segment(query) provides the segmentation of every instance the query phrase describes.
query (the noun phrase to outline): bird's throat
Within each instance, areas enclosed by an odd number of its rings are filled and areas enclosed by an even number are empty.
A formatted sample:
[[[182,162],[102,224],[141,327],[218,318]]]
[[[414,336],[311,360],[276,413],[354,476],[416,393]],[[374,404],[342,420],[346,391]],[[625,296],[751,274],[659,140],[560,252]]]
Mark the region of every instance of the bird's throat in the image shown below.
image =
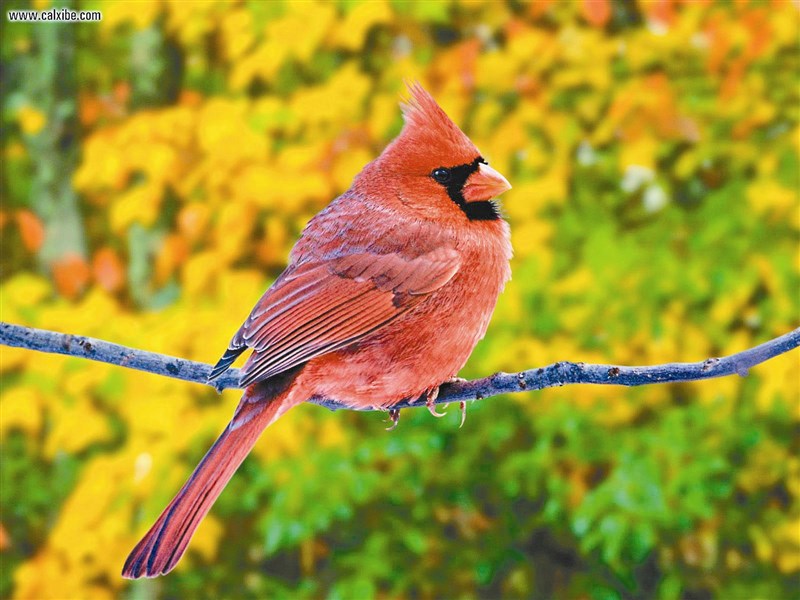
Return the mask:
[[[459,207],[471,221],[478,221],[497,220],[502,217],[497,206],[494,201],[465,202],[462,197],[461,202],[454,200]]]

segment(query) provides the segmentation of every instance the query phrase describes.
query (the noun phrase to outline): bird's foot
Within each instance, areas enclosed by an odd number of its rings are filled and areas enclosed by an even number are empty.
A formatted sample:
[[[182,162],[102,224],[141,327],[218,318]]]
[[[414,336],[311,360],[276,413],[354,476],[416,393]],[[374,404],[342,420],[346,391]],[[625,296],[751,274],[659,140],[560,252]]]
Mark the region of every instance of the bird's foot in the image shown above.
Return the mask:
[[[386,427],[386,431],[392,431],[398,426],[400,415],[400,409],[388,409],[389,419],[393,424],[387,428]]]
[[[451,384],[458,383],[463,383],[469,381],[466,379],[461,377],[453,376],[452,375],[445,383]]]
[[[466,417],[466,401],[461,400],[459,403],[459,408],[461,412],[461,421],[459,427],[460,428],[462,428],[464,424]]]
[[[439,392],[439,387],[437,386],[426,391],[425,395],[426,399],[426,406],[431,414],[435,417],[440,418],[445,416],[445,413],[440,413],[436,411],[435,405]]]

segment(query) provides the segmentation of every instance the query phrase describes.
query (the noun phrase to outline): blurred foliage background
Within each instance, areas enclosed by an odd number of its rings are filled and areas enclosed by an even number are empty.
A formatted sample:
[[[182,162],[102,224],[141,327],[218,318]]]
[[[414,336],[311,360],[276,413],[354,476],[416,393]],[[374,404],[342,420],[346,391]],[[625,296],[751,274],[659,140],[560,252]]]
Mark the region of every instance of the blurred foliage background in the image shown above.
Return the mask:
[[[519,370],[562,360],[632,364],[689,361],[739,351],[800,326],[799,16],[797,4],[789,1],[619,0],[472,2],[339,1],[335,2],[84,2],[62,6],[103,11],[101,24],[2,24],[2,319],[214,363],[257,298],[284,266],[289,249],[308,219],[339,193],[399,130],[402,79],[421,80],[515,188],[502,199],[513,230],[514,276],[464,376]],[[0,596],[20,598],[474,598],[789,598],[800,586],[800,389],[796,351],[756,368],[749,377],[631,389],[583,385],[488,400],[472,405],[463,430],[456,414],[436,421],[424,410],[406,411],[397,430],[386,434],[381,416],[300,406],[268,431],[203,523],[178,571],[160,580],[128,582],[118,576],[125,556],[179,487],[230,416],[239,394],[60,356],[3,348],[2,357]],[[49,8],[48,2],[9,2],[3,8]]]

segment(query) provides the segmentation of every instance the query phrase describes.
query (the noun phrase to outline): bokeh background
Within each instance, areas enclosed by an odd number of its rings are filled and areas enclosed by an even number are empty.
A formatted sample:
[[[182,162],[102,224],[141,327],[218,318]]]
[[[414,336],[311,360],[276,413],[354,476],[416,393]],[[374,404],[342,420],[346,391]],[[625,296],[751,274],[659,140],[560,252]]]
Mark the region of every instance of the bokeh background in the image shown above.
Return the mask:
[[[786,1],[623,0],[504,2],[368,2],[85,2],[63,6],[103,11],[101,24],[2,24],[2,319],[213,363],[260,294],[280,271],[301,228],[399,131],[403,79],[421,81],[515,187],[502,200],[513,230],[514,272],[487,334],[462,375],[469,377],[541,366],[559,360],[631,364],[691,361],[742,350],[800,326],[799,13],[797,3]],[[19,598],[370,598],[785,599],[800,586],[800,390],[797,352],[776,358],[743,378],[629,389],[582,385],[475,402],[461,430],[456,410],[439,421],[423,410],[405,411],[398,430],[387,434],[382,416],[300,406],[268,431],[205,520],[177,571],[159,580],[129,583],[118,576],[126,554],[165,506],[229,418],[239,395],[78,359],[2,348],[0,596]],[[49,2],[6,2],[2,8],[49,8]]]

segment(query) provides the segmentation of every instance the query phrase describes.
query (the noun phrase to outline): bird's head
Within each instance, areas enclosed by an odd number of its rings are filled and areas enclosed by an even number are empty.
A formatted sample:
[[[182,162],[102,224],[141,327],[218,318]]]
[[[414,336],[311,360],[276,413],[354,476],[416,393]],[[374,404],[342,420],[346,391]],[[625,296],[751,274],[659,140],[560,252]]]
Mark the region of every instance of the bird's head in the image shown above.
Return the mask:
[[[501,214],[493,200],[511,187],[508,181],[487,163],[473,143],[446,114],[427,91],[418,84],[409,86],[410,98],[402,106],[405,124],[400,134],[384,151],[375,163],[386,183],[394,189],[402,202],[417,212],[428,215],[450,216],[460,218],[466,217],[472,221],[498,220]]]

